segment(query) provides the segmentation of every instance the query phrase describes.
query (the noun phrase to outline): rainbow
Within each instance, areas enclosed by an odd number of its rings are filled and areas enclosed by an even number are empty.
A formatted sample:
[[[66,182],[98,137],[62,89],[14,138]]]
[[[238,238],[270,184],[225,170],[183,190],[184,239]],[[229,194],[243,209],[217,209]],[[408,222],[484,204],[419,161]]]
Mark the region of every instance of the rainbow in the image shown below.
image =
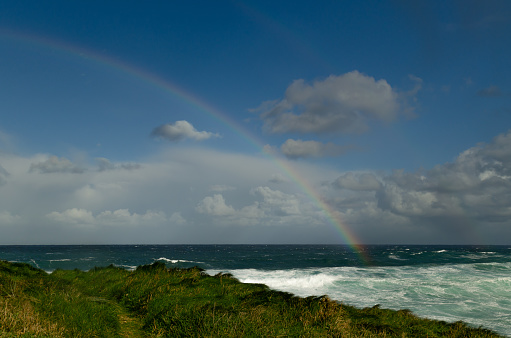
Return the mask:
[[[248,131],[231,118],[200,99],[194,95],[185,91],[169,81],[135,66],[91,50],[43,37],[23,34],[18,32],[0,30],[0,37],[11,39],[42,47],[49,48],[89,60],[98,64],[103,65],[134,77],[164,91],[211,116],[224,124],[241,138],[246,140],[260,151],[264,148],[264,144]],[[308,180],[286,161],[271,153],[265,152],[290,179],[295,182],[317,207],[325,213],[329,222],[340,234],[346,244],[358,255],[362,262],[366,264],[370,262],[367,252],[356,237],[341,219],[337,212],[325,201]]]

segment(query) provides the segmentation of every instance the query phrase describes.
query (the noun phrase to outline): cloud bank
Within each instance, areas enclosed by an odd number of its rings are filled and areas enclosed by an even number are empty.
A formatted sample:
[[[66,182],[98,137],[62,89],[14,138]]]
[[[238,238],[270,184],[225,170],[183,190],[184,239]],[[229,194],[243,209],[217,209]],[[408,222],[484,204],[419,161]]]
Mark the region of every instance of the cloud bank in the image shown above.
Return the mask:
[[[132,213],[127,209],[120,209],[112,211],[101,211],[98,215],[94,216],[92,212],[88,210],[79,208],[72,208],[62,211],[63,212],[54,211],[46,215],[47,218],[55,222],[61,223],[65,225],[77,225],[85,227],[91,227],[114,226],[122,228],[140,225],[147,226],[160,224],[167,221],[167,216],[162,212],[147,211],[143,214]]]
[[[198,148],[170,148],[133,170],[126,170],[121,163],[102,158],[106,170],[97,170],[97,163],[84,167],[79,174],[72,171],[76,166],[66,159],[43,155],[28,157],[0,154],[2,184],[0,188],[0,226],[2,230],[2,243],[10,244],[121,243],[272,243],[276,241],[292,243],[346,243],[323,209],[317,204],[316,197],[328,205],[357,238],[368,244],[430,243],[451,244],[505,244],[511,236],[511,131],[496,137],[488,144],[479,144],[462,152],[452,161],[431,168],[408,172],[399,169],[389,172],[362,171],[344,172],[304,162],[280,159],[293,168],[295,177],[291,178],[281,171],[281,165],[271,158],[257,155],[252,156]],[[293,181],[297,178],[308,182],[309,190]],[[26,233],[31,233],[31,243],[27,242]]]
[[[374,214],[382,218],[394,218],[395,224],[405,225],[412,236],[415,228],[416,234],[428,235],[430,240],[442,243],[459,243],[487,241],[496,233],[511,235],[511,132],[497,136],[490,144],[480,144],[463,152],[452,162],[438,165],[431,169],[412,172],[396,170],[387,175],[378,175],[374,173],[346,173],[332,182],[332,186],[344,192],[344,197],[334,201],[336,207],[344,213],[346,217],[354,222],[370,224],[375,221]],[[493,237],[492,241],[506,242]],[[418,235],[416,241],[421,241]]]

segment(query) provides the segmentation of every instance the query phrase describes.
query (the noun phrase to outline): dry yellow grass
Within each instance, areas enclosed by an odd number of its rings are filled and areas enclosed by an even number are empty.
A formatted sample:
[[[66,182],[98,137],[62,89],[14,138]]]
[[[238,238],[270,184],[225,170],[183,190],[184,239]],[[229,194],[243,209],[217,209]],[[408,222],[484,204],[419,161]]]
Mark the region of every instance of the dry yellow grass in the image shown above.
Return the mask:
[[[21,298],[16,296],[0,297],[0,331],[7,333],[11,336],[18,336],[27,334],[31,334],[37,336],[62,337],[64,336],[64,330],[57,325],[41,318],[41,316],[37,313],[30,300]]]

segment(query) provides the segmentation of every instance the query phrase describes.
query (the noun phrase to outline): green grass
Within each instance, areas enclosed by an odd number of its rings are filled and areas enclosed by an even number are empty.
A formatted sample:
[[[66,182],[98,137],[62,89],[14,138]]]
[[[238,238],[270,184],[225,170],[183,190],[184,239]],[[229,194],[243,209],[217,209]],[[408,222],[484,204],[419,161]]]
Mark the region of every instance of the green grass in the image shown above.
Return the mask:
[[[407,310],[395,311],[377,307],[361,309],[338,303],[325,296],[301,298],[288,293],[271,290],[266,285],[241,283],[228,274],[206,275],[200,268],[182,269],[167,269],[163,263],[141,266],[132,272],[112,266],[93,269],[87,272],[76,270],[57,270],[49,274],[25,264],[0,262],[0,337],[222,337],[499,337],[494,332],[481,328],[472,328],[461,322],[449,323],[419,318]]]

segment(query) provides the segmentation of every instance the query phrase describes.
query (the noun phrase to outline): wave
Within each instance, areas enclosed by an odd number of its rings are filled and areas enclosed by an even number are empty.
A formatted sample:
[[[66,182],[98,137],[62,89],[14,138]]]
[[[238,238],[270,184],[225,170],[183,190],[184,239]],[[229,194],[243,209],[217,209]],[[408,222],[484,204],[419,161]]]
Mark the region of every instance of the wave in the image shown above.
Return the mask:
[[[129,270],[130,271],[134,271],[137,267],[137,266],[121,264],[117,265],[119,264],[114,264],[114,266]]]
[[[154,260],[157,261],[162,261],[167,262],[172,264],[183,263],[191,263],[204,264],[204,262],[192,261],[188,260],[174,259],[169,259],[165,257],[161,257],[157,259]]]
[[[83,257],[78,260],[83,261],[91,261],[97,258],[95,257]]]
[[[406,261],[407,259],[400,258],[400,257],[394,254],[389,254],[391,255],[388,255],[389,260],[390,259],[402,261]]]

